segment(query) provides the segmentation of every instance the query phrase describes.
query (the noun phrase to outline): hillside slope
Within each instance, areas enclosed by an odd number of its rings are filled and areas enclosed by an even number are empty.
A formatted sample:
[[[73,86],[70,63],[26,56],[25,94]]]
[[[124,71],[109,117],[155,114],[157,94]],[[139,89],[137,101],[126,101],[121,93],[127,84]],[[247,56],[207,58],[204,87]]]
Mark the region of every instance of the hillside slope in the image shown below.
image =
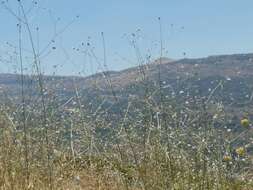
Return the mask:
[[[251,108],[253,85],[253,54],[237,54],[232,55],[211,56],[206,58],[194,59],[185,59],[174,61],[168,60],[167,64],[164,57],[163,63],[159,64],[157,60],[152,63],[119,71],[110,71],[85,77],[44,76],[44,83],[46,87],[48,95],[53,95],[59,97],[63,102],[76,95],[76,92],[88,102],[94,102],[97,96],[109,102],[129,99],[129,97],[142,97],[148,94],[154,96],[157,92],[153,90],[160,88],[164,97],[175,97],[181,100],[185,100],[190,97],[198,96],[207,98],[211,95],[214,100],[221,102],[233,108]],[[10,74],[0,74],[0,83],[1,97],[10,99],[15,101],[19,99],[21,90],[20,79],[20,75]],[[25,76],[26,80],[24,86],[26,95],[32,97],[38,94],[37,85],[37,80],[36,76]]]

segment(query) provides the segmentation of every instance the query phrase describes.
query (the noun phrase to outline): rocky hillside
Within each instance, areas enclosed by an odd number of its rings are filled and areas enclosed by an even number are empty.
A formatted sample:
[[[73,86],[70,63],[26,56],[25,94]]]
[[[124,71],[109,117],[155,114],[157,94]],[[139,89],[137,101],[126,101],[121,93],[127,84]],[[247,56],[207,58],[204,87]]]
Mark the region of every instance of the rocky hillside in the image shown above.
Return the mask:
[[[206,58],[194,59],[185,59],[174,61],[163,57],[160,64],[159,59],[151,63],[120,71],[108,71],[103,73],[99,73],[88,77],[71,77],[49,76],[44,76],[44,83],[46,87],[46,95],[57,97],[64,103],[71,98],[78,96],[82,97],[84,102],[91,104],[97,101],[96,97],[103,100],[109,104],[116,101],[123,102],[132,97],[157,96],[161,91],[163,96],[168,98],[173,97],[179,100],[188,102],[197,97],[201,97],[206,99],[210,98],[210,101],[221,102],[232,109],[251,109],[251,104],[253,96],[253,54],[237,54],[233,55],[210,56]],[[18,101],[21,93],[20,76],[13,74],[0,74],[0,81],[1,99]],[[31,97],[38,95],[38,79],[34,76],[25,76],[25,83],[24,87],[26,96]]]

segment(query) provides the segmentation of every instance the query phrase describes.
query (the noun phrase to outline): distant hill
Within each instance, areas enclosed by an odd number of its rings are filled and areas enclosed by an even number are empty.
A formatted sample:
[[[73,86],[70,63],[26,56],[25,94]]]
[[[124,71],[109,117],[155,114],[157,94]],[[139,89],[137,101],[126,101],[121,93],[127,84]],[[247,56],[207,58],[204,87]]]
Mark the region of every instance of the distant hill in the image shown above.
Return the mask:
[[[235,54],[231,55],[210,56],[205,58],[173,60],[166,58],[161,59],[162,64],[160,64],[160,58],[148,64],[135,67],[120,71],[109,71],[85,77],[44,76],[44,81],[47,91],[47,95],[52,95],[58,97],[63,103],[71,98],[76,96],[76,91],[82,97],[86,103],[95,103],[97,97],[104,98],[109,105],[116,99],[123,102],[132,97],[141,97],[145,95],[148,86],[150,94],[155,89],[161,86],[162,92],[165,97],[175,96],[179,101],[184,101],[193,97],[206,97],[207,100],[210,97],[217,102],[221,102],[235,112],[244,110],[252,109],[253,87],[253,54]],[[19,101],[21,89],[20,82],[20,76],[13,74],[0,74],[0,86],[1,98],[15,101]],[[38,88],[36,76],[25,76],[25,91],[26,95],[31,97],[38,94]]]

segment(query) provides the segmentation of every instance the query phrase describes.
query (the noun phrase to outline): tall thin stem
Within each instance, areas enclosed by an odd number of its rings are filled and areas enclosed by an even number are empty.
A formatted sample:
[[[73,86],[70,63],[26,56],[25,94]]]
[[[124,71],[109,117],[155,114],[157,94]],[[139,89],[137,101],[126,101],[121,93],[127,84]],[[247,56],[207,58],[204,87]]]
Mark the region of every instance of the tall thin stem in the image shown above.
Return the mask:
[[[23,66],[22,49],[22,30],[21,25],[22,23],[20,19],[19,20],[18,28],[19,40],[19,60],[20,64],[21,80],[21,85],[22,107],[22,119],[23,127],[24,137],[24,141],[25,153],[24,151],[25,157],[25,167],[26,179],[27,187],[29,184],[29,165],[28,150],[27,133],[26,116],[25,96],[24,91],[24,71]]]
[[[162,88],[161,73],[161,68],[163,53],[163,47],[162,32],[162,26],[161,19],[162,18],[158,17],[159,24],[160,40],[160,56],[158,68],[158,79],[159,85],[160,101],[160,109],[161,109],[163,101]]]
[[[19,1],[19,5],[21,9],[24,19],[24,23],[28,32],[29,38],[31,45],[34,58],[34,62],[37,74],[38,74],[39,79],[38,79],[40,91],[41,100],[43,116],[42,114],[42,123],[43,127],[45,130],[45,135],[47,154],[47,166],[49,174],[49,188],[52,189],[52,170],[50,162],[50,156],[51,154],[49,140],[49,136],[48,132],[49,130],[47,122],[46,105],[45,100],[44,89],[43,76],[41,70],[40,63],[37,56],[34,43],[32,34],[24,8],[21,2],[22,1]]]

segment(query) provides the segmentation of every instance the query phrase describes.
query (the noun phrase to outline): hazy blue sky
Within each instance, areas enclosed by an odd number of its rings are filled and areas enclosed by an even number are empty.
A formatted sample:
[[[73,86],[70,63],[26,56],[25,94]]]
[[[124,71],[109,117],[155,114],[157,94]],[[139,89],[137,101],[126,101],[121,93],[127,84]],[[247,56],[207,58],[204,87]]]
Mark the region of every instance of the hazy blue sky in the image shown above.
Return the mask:
[[[139,48],[143,59],[150,54],[152,59],[159,57],[159,24],[158,17],[161,17],[162,29],[162,37],[165,49],[163,55],[175,59],[184,58],[183,51],[186,57],[202,57],[215,54],[222,54],[243,53],[252,52],[253,48],[253,0],[247,0],[136,0],[38,0],[38,4],[32,5],[31,0],[23,0],[24,4],[32,31],[37,51],[41,51],[52,38],[56,27],[56,33],[58,33],[67,25],[72,22],[55,40],[41,56],[41,63],[46,73],[50,74],[55,71],[58,74],[75,74],[82,72],[89,74],[97,71],[103,69],[103,45],[101,36],[101,32],[104,32],[106,44],[107,65],[110,70],[117,70],[137,65],[136,50],[130,45],[131,33],[136,33]],[[17,64],[13,55],[14,48],[18,43],[17,21],[4,6],[0,6],[0,55],[1,60],[0,72],[10,72],[14,71]],[[22,37],[25,61],[27,65],[31,64],[30,53],[31,48],[28,42],[27,33],[23,32]],[[17,0],[9,0],[9,5],[12,10],[18,14]],[[32,10],[28,11],[31,6],[35,6]],[[36,27],[40,28],[36,33]],[[88,42],[91,46],[86,46]],[[11,46],[6,44],[7,41]]]

